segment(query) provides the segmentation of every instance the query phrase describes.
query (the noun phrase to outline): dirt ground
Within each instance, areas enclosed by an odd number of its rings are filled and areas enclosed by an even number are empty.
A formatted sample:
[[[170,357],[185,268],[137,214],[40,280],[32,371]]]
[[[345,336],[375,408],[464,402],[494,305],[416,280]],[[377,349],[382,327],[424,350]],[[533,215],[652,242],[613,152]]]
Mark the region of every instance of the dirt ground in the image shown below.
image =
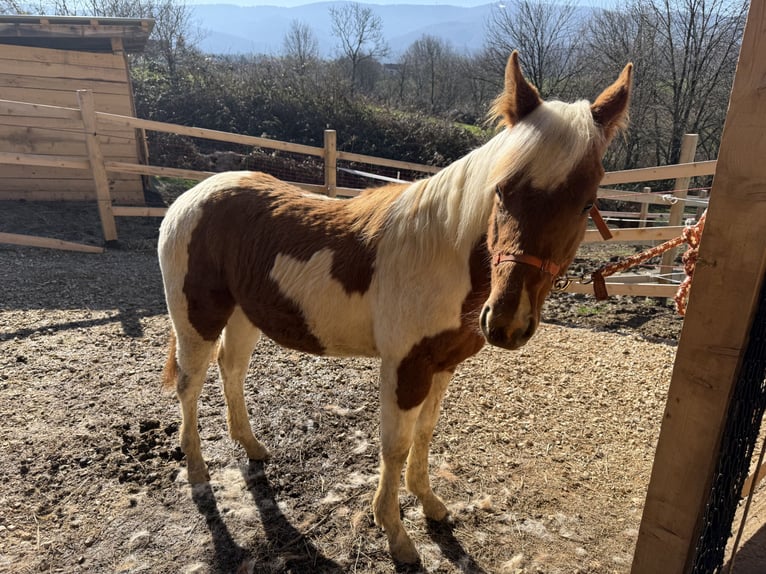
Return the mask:
[[[246,383],[252,426],[274,455],[268,463],[250,463],[226,433],[224,403],[216,373],[211,367],[200,407],[201,445],[211,471],[211,483],[192,489],[185,480],[184,458],[178,446],[179,413],[175,397],[159,389],[168,331],[155,245],[158,219],[119,218],[120,245],[99,255],[0,245],[0,572],[128,572],[241,573],[296,572],[624,573],[629,571],[681,322],[669,305],[648,299],[613,299],[602,304],[584,296],[560,295],[548,302],[541,331],[519,352],[487,348],[461,366],[448,392],[431,451],[432,481],[452,512],[445,524],[426,522],[415,499],[402,491],[403,519],[423,558],[420,569],[398,568],[388,557],[384,534],[372,523],[371,500],[377,477],[378,425],[377,362],[365,359],[323,359],[282,349],[265,339],[258,345]],[[14,203],[0,204],[0,230],[100,243],[100,231],[93,207]]]

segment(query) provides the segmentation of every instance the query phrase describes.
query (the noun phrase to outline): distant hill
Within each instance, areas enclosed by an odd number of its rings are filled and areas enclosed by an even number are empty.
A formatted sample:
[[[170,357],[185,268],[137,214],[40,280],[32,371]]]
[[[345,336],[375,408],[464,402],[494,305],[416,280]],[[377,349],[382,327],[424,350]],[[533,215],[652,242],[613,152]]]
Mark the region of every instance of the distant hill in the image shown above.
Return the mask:
[[[190,5],[197,23],[204,35],[198,46],[205,52],[216,54],[238,54],[255,53],[276,55],[282,52],[283,39],[292,22],[298,20],[310,26],[318,40],[320,56],[331,57],[337,54],[336,41],[332,34],[329,12],[332,2],[322,2],[293,7],[259,6],[243,6],[228,4],[204,4]],[[394,58],[420,37],[427,34],[449,41],[456,50],[463,52],[476,52],[482,47],[487,18],[493,4],[485,4],[473,7],[427,4],[416,4],[378,5],[368,4],[383,21],[383,30]]]

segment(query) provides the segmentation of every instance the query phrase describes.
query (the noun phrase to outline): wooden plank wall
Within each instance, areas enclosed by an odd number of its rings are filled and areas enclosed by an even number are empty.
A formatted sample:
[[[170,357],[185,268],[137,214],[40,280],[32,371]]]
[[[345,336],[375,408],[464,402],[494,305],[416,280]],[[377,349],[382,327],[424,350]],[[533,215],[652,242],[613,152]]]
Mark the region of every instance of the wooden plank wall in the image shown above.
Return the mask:
[[[123,54],[80,52],[4,45],[0,51],[0,99],[30,102],[76,108],[78,104],[76,89],[89,89],[93,91],[97,111],[134,116],[126,60]],[[0,152],[24,153],[88,158],[82,123],[78,121],[30,116],[0,117]],[[0,171],[0,199],[57,200],[92,200],[96,197],[91,171],[6,165]],[[139,158],[135,128],[111,126],[99,134],[99,140],[106,160],[136,163]],[[135,205],[144,203],[142,180],[137,174],[110,174],[111,197],[119,203]]]

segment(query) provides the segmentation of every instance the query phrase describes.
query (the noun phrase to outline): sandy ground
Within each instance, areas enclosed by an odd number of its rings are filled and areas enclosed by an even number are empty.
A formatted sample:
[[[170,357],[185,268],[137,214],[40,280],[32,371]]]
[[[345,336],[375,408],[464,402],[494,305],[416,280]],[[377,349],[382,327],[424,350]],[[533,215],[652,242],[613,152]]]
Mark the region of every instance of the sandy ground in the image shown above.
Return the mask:
[[[448,392],[432,449],[431,472],[435,490],[446,500],[452,515],[446,524],[426,522],[415,499],[402,491],[402,517],[423,558],[419,570],[396,567],[387,554],[384,534],[372,524],[370,502],[377,478],[378,416],[375,360],[322,359],[282,349],[263,340],[254,355],[246,386],[253,428],[274,454],[268,464],[251,463],[226,434],[224,405],[215,370],[210,370],[200,409],[202,448],[211,469],[211,484],[193,489],[185,482],[184,459],[178,447],[177,400],[159,389],[168,328],[154,247],[157,220],[120,220],[121,247],[96,255],[0,246],[0,551],[1,572],[346,572],[629,573],[681,321],[668,308],[647,300],[614,300],[604,305],[583,297],[561,296],[546,306],[546,322],[528,347],[514,353],[488,348],[461,366]],[[4,230],[20,232],[27,210],[49,229],[57,223],[55,212],[21,206],[15,217],[2,220]],[[762,539],[766,514],[757,506],[749,535]],[[757,549],[749,540],[741,552]]]

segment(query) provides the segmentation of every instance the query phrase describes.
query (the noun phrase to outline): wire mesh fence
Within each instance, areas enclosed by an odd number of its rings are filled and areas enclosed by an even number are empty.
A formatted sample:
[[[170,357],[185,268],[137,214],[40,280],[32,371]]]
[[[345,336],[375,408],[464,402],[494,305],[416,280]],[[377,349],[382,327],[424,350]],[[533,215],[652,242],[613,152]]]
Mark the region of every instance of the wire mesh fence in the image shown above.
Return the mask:
[[[720,572],[723,564],[726,546],[732,532],[732,526],[744,483],[748,476],[749,464],[758,439],[766,404],[766,280],[761,287],[760,297],[738,378],[730,403],[719,452],[719,458],[702,524],[701,533],[696,546],[693,574]]]
[[[285,181],[321,185],[324,177],[323,159],[302,154],[193,137],[155,131],[146,131],[146,138],[150,165],[210,172],[217,172],[243,170],[262,171]]]

